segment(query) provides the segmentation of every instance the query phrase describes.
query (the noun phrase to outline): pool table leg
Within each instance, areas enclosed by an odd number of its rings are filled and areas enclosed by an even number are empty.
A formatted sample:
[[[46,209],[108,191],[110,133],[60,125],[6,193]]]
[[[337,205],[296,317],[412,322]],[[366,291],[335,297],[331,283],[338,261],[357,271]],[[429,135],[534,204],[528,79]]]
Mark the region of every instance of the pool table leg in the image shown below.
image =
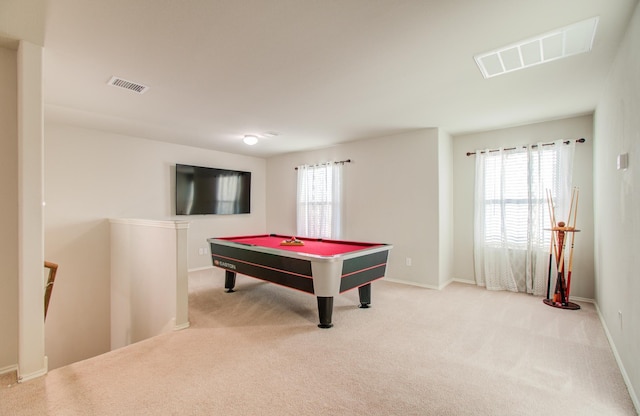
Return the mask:
[[[235,292],[234,291],[234,290],[236,279],[236,273],[228,270],[225,270],[225,289],[227,289],[227,293]]]
[[[332,322],[333,301],[333,297],[322,297],[318,296],[317,300],[320,324],[319,322],[318,327],[323,328],[330,328],[333,326]]]
[[[362,308],[368,308],[370,307],[371,299],[371,285],[369,282],[368,284],[358,287],[360,304],[359,307]]]

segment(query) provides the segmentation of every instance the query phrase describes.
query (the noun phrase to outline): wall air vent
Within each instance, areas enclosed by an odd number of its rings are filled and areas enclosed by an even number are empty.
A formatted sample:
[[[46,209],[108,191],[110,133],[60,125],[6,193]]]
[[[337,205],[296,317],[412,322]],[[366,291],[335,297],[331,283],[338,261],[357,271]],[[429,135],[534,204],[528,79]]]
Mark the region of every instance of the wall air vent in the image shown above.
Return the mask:
[[[150,87],[114,76],[108,81],[108,85],[109,85],[129,90],[137,93],[142,94],[147,91]]]

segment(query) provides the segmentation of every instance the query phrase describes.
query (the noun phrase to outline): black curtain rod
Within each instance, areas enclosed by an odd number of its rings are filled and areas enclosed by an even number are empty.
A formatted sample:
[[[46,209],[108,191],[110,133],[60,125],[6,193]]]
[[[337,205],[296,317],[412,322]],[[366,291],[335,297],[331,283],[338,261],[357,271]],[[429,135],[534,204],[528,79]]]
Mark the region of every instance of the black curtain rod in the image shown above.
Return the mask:
[[[586,141],[584,138],[580,138],[575,140],[576,143],[583,143]],[[553,142],[551,143],[543,143],[542,146],[556,145]],[[467,152],[466,155],[469,156],[474,155],[477,153],[475,152]],[[502,150],[514,150],[518,148],[519,147],[513,147],[511,148],[506,148]],[[500,150],[501,149],[493,149],[488,151],[489,152],[496,152]],[[564,144],[568,144],[572,141],[568,140],[563,142]],[[535,144],[530,147],[536,147],[539,146]],[[485,153],[485,151],[481,151],[480,153]],[[526,146],[522,146],[522,148],[526,148]]]
[[[348,160],[336,161],[333,162],[335,164],[339,164],[350,163],[351,161],[351,159],[346,159]],[[305,165],[308,166],[312,167],[315,166],[319,166],[323,165],[327,163],[331,163],[332,162],[327,162],[325,163],[320,163],[313,165]],[[298,170],[298,167],[295,167],[295,170]]]

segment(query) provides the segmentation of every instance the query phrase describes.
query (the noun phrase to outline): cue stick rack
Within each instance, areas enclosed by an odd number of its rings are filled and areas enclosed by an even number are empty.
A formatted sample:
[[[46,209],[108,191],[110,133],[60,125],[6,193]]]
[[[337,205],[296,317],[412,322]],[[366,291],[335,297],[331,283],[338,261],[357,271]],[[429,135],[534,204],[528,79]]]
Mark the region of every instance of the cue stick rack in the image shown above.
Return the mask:
[[[576,229],[576,224],[579,192],[579,188],[573,188],[572,193],[568,217],[566,223],[562,221],[556,222],[555,213],[551,191],[547,189],[547,199],[550,216],[551,226],[550,230],[552,234],[551,236],[550,247],[548,271],[547,292],[546,298],[542,300],[547,305],[563,309],[576,310],[580,309],[580,305],[569,301],[571,283],[575,234],[581,230]],[[555,287],[552,295],[551,294],[553,262],[555,265]],[[571,238],[568,256],[569,257],[568,268],[565,260],[567,243],[567,238]]]

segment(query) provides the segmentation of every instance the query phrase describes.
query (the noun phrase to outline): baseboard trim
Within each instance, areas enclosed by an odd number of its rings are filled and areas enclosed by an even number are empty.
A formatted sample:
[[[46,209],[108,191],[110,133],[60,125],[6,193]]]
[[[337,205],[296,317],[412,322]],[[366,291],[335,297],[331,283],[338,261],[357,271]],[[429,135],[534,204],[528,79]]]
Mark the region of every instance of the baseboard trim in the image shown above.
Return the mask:
[[[476,285],[476,284],[475,280],[472,280],[455,278],[451,280],[454,282],[461,283],[465,284]]]
[[[19,375],[18,378],[18,383],[22,383],[38,378],[47,374],[47,369],[41,369],[41,370],[25,375]]]
[[[204,267],[200,267],[188,269],[188,272],[194,272],[206,270],[212,269],[215,267],[211,266],[206,266]]]
[[[475,281],[468,280],[462,279],[455,279],[457,278],[450,279],[438,286],[423,284],[411,281],[396,279],[385,277],[383,280],[395,283],[405,284],[407,285],[420,287],[428,289],[437,290],[442,290],[450,284],[454,282],[466,284],[475,285]]]
[[[383,280],[395,283],[398,283],[413,286],[429,289],[436,290],[441,290],[448,285],[451,281],[449,281],[439,286],[429,285],[416,282],[397,279],[396,279],[385,277]]]
[[[589,303],[595,304],[596,303],[594,299],[579,297],[570,297],[570,300]]]
[[[625,369],[624,365],[618,352],[612,337],[602,314],[599,307],[597,302],[593,301],[599,318],[603,327],[606,336],[615,358],[617,364],[619,368],[626,386],[636,410],[636,411],[640,416],[640,402],[629,377]]]
[[[0,375],[1,375],[16,371],[16,373],[18,369],[18,365],[16,364],[8,366],[7,366],[3,368],[0,368]]]
[[[21,374],[18,367],[18,378],[17,376],[18,383],[22,383],[38,378],[47,374],[48,370],[48,356],[44,356],[43,363],[43,368],[31,373],[27,374]]]
[[[185,329],[190,327],[190,322],[187,322],[179,325],[175,325],[173,329],[175,331],[177,331]]]

